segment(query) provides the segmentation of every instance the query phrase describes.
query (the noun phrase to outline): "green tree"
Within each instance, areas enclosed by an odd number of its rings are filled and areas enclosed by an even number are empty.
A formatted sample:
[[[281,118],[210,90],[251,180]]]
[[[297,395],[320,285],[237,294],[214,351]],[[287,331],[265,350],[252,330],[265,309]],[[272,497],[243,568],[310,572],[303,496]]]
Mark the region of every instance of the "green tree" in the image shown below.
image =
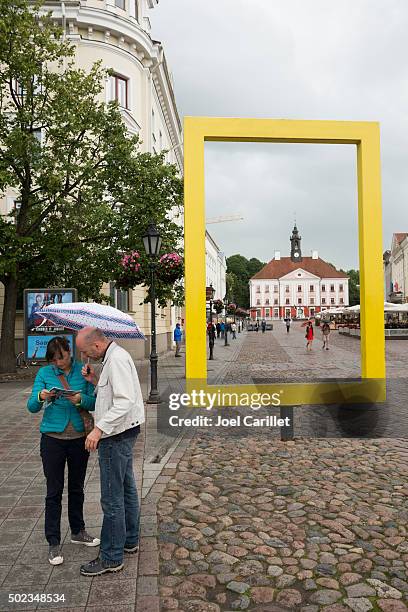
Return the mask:
[[[357,270],[351,269],[345,272],[349,278],[349,305],[352,306],[356,305],[360,303],[360,288],[359,271]]]
[[[88,73],[73,66],[74,49],[48,15],[40,15],[40,4],[24,0],[0,0],[0,193],[12,188],[20,203],[10,216],[0,218],[0,279],[5,289],[0,348],[0,371],[12,371],[14,367],[14,329],[18,290],[27,285],[77,286],[81,299],[101,299],[101,284],[113,278],[117,269],[118,254],[130,246],[141,246],[140,237],[150,220],[157,224],[164,237],[164,247],[180,250],[180,232],[169,219],[169,207],[181,204],[181,184],[174,167],[163,165],[163,157],[138,153],[138,138],[128,134],[116,103],[106,104],[100,100],[106,72],[96,63]],[[161,287],[160,296],[173,293],[168,287]]]
[[[245,308],[249,308],[249,279],[261,269],[265,264],[256,258],[246,259],[243,255],[237,254],[227,258],[227,290],[231,285],[233,289],[234,300],[238,306]]]

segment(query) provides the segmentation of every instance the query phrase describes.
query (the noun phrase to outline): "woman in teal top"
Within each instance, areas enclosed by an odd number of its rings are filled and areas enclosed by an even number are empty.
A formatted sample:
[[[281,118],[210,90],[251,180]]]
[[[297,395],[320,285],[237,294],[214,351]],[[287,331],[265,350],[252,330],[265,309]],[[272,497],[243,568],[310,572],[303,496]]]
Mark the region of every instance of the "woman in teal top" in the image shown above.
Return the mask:
[[[99,539],[91,537],[86,531],[83,517],[84,485],[89,453],[85,448],[85,428],[79,409],[90,411],[95,409],[94,387],[84,379],[81,373],[82,365],[72,359],[68,338],[55,336],[47,345],[46,359],[49,365],[42,367],[37,374],[27,406],[30,412],[35,413],[44,410],[40,427],[41,435],[40,451],[47,484],[47,493],[45,503],[45,535],[49,545],[49,562],[53,565],[62,564],[63,558],[60,548],[61,536],[60,529],[65,463],[68,467],[68,514],[71,531],[71,542],[91,546],[99,545]],[[57,397],[56,392],[49,392],[54,387],[62,388],[66,387],[79,392],[69,397]]]

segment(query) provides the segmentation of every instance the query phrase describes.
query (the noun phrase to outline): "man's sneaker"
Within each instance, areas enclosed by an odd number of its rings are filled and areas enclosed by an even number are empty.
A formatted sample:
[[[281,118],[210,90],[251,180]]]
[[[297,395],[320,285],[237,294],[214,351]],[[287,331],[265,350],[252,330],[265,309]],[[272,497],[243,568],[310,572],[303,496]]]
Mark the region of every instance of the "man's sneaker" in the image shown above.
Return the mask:
[[[50,545],[49,548],[48,559],[50,564],[53,565],[59,565],[63,563],[63,558],[61,550],[59,545]]]
[[[103,561],[100,557],[99,557],[88,563],[81,566],[80,571],[81,575],[88,576],[92,577],[93,576],[101,575],[105,573],[112,572],[117,572],[123,569],[124,565],[122,561],[117,563]]]
[[[89,547],[94,547],[99,545],[101,541],[97,538],[95,538],[90,535],[84,530],[83,530],[76,534],[75,535],[71,533],[71,543],[78,544],[82,544]]]
[[[128,554],[133,554],[139,551],[139,546],[138,544],[134,545],[127,545],[125,544],[124,548],[124,552]]]

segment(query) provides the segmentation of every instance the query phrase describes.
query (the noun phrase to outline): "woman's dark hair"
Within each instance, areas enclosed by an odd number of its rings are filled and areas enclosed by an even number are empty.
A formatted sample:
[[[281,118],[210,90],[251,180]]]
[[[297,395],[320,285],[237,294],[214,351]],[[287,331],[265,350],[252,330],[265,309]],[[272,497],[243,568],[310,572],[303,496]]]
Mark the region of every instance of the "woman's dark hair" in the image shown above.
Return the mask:
[[[46,359],[48,363],[52,361],[55,357],[62,358],[62,350],[67,351],[65,352],[70,352],[70,345],[69,341],[66,337],[60,336],[56,336],[48,342],[46,352]]]

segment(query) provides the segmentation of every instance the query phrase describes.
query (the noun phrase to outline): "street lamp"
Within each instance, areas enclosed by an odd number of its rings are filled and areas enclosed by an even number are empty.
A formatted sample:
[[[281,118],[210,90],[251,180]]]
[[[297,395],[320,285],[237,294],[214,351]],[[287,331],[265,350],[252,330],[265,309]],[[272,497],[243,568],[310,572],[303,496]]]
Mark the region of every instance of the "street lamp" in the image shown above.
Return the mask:
[[[224,346],[229,346],[229,344],[227,340],[227,315],[228,299],[226,294],[224,299],[225,315],[225,333],[224,337],[225,339]]]
[[[210,286],[206,288],[206,298],[209,299],[209,323],[208,328],[209,344],[209,348],[210,352],[209,359],[213,361],[213,350],[215,338],[215,335],[212,322],[212,308],[213,304],[212,302],[214,298],[215,294],[215,290],[210,282]]]
[[[154,225],[150,224],[145,234],[142,238],[146,253],[149,258],[149,263],[151,279],[150,286],[151,318],[151,350],[150,354],[151,376],[151,385],[149,397],[147,403],[152,404],[156,404],[160,402],[160,396],[157,383],[157,369],[158,357],[156,347],[156,336],[155,289],[156,263],[156,259],[160,251],[162,240],[159,233]]]

